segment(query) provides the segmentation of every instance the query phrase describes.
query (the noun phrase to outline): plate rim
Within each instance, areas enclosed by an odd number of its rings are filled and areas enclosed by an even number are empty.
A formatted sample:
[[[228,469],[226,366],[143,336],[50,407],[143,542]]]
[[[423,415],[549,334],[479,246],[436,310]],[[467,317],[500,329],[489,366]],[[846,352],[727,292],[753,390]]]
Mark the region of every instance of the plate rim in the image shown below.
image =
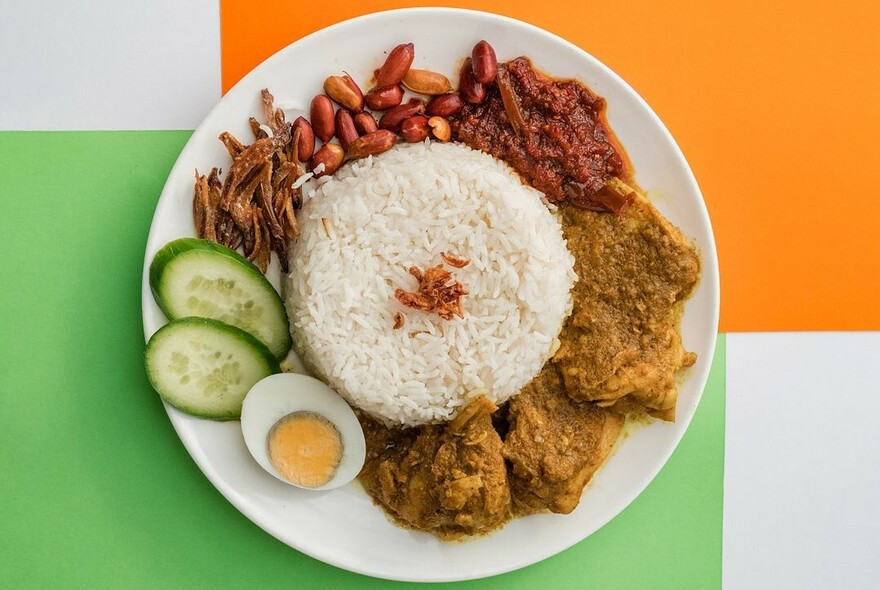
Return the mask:
[[[254,67],[224,94],[204,117],[179,153],[169,173],[154,210],[145,247],[142,283],[141,310],[145,341],[154,333],[147,325],[146,310],[153,297],[149,286],[148,273],[159,208],[171,197],[170,179],[177,175],[185,155],[194,149],[196,132],[221,106],[223,99],[240,87],[247,86],[256,71],[280,59],[296,45],[320,36],[332,36],[343,30],[374,20],[403,14],[428,16],[437,13],[458,15],[467,18],[487,18],[499,20],[502,24],[525,28],[550,42],[562,45],[601,70],[618,84],[639,106],[663,133],[663,140],[685,175],[685,181],[699,198],[699,218],[708,236],[708,243],[701,246],[702,270],[701,283],[706,282],[711,288],[711,317],[706,318],[712,329],[708,341],[709,354],[701,372],[687,376],[699,381],[699,387],[686,423],[678,432],[663,459],[644,472],[639,484],[625,494],[619,511],[604,517],[595,528],[566,545],[549,552],[536,552],[534,558],[518,564],[487,568],[472,574],[425,577],[389,575],[347,563],[337,557],[311,547],[292,543],[275,532],[271,524],[244,506],[244,497],[228,486],[218,472],[195,447],[196,441],[183,427],[183,417],[169,404],[162,402],[173,428],[190,456],[214,488],[244,516],[274,538],[297,551],[335,567],[374,578],[410,582],[448,582],[487,578],[527,567],[563,552],[594,534],[627,509],[634,500],[643,493],[671,458],[689,427],[703,397],[717,346],[720,305],[720,276],[715,236],[704,197],[694,174],[681,149],[666,125],[636,90],[612,69],[584,49],[553,33],[530,23],[495,12],[449,7],[411,7],[372,12],[332,24],[298,39],[280,49]]]

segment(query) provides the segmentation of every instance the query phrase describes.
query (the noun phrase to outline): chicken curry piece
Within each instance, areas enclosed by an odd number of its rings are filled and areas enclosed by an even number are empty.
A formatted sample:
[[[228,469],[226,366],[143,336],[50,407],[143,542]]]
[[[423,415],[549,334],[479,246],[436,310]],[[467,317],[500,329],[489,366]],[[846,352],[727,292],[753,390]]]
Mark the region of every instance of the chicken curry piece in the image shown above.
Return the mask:
[[[599,214],[575,207],[562,208],[564,236],[575,259],[575,270],[579,277],[573,291],[573,311],[560,336],[561,346],[553,359],[561,371],[567,393],[575,399],[614,407],[625,412],[644,410],[656,417],[673,421],[677,392],[676,378],[680,370],[693,364],[697,356],[684,349],[678,329],[683,303],[693,290],[700,276],[700,260],[697,252],[681,232],[660,214],[641,194],[624,215]]]
[[[482,396],[474,401],[447,424],[408,429],[390,429],[368,418],[362,418],[367,444],[367,459],[359,477],[370,495],[394,517],[409,527],[432,532],[447,540],[490,532],[500,526],[510,518],[510,491],[504,459],[501,452],[502,442],[492,425],[492,413],[498,408]]]
[[[509,430],[504,440],[503,453],[510,464],[510,478],[513,501],[513,511],[517,516],[547,510],[554,512],[568,514],[578,506],[585,486],[611,453],[625,420],[624,416],[588,403],[576,402],[566,394],[562,378],[555,364],[549,361],[542,370],[509,404]]]

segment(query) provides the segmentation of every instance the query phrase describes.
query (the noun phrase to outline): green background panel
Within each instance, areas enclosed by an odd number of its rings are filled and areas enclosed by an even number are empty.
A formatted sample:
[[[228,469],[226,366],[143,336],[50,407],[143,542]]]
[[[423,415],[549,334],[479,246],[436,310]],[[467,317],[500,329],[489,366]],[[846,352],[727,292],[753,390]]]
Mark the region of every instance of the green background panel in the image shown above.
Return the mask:
[[[222,498],[195,466],[176,436],[143,371],[140,305],[142,258],[152,213],[168,172],[190,132],[102,132],[0,133],[0,233],[4,243],[0,272],[0,466],[0,586],[12,588],[180,588],[282,588],[301,587],[376,588],[415,586],[366,578],[322,564],[291,549],[262,532]],[[632,505],[603,529],[571,549],[532,567],[486,580],[437,586],[464,588],[720,588],[724,404],[724,341],[721,337],[706,395],[685,438],[660,475]]]

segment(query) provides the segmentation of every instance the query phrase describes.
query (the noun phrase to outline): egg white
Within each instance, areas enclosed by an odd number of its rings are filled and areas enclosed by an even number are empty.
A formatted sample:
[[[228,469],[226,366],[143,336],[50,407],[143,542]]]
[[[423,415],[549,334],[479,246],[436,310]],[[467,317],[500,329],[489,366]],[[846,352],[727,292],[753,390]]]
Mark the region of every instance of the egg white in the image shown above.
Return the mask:
[[[331,490],[347,484],[355,478],[364,464],[365,456],[365,441],[363,431],[352,409],[341,397],[321,381],[303,374],[283,373],[266,377],[254,385],[244,399],[241,415],[241,428],[247,448],[259,465],[270,474],[287,484],[311,490]],[[292,483],[277,472],[269,459],[267,440],[270,429],[282,418],[294,412],[311,412],[321,415],[333,424],[341,435],[343,448],[340,464],[330,481],[320,487],[305,487]]]

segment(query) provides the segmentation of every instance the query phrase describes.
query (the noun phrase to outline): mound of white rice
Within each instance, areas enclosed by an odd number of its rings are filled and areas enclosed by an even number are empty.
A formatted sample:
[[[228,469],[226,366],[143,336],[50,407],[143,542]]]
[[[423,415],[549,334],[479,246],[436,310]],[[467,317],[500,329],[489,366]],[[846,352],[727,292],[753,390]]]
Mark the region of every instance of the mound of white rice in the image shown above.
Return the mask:
[[[542,193],[524,185],[508,166],[490,156],[460,145],[435,143],[401,145],[384,154],[349,164],[332,178],[318,179],[308,191],[299,219],[301,233],[292,250],[287,302],[294,345],[309,369],[356,406],[390,424],[413,425],[450,420],[472,397],[482,394],[499,404],[516,393],[541,369],[571,308],[570,290],[577,277],[558,222],[542,202]],[[442,263],[441,251],[471,260],[463,270],[446,266],[470,293],[463,298],[464,319],[443,320],[438,315],[405,307],[393,296],[397,287],[416,292],[418,283],[407,271],[412,264],[424,269]],[[403,328],[393,329],[396,312],[402,312],[407,320]]]

